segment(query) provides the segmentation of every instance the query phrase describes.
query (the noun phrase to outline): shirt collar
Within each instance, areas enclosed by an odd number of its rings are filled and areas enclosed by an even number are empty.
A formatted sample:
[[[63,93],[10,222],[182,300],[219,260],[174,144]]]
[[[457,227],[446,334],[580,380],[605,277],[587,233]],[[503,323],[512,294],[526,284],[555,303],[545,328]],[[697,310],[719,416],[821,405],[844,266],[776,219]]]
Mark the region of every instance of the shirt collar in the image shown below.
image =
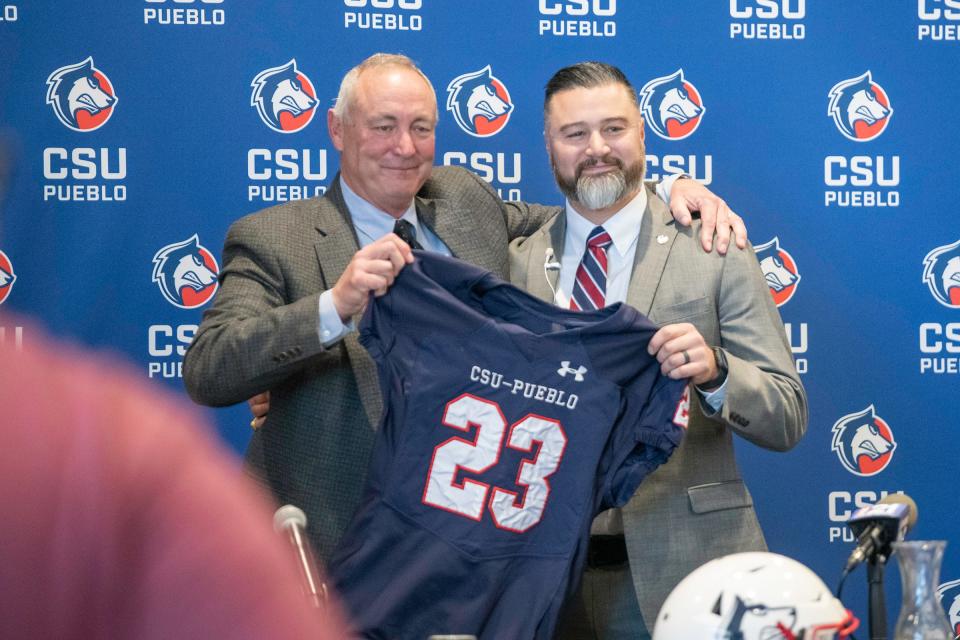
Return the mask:
[[[341,175],[339,179],[343,197],[358,235],[363,236],[372,241],[392,232],[397,219],[392,215],[381,210],[352,191]],[[401,217],[409,222],[419,231],[419,226],[416,213],[415,202],[411,201],[410,205]]]
[[[647,205],[647,198],[646,189],[642,187],[636,196],[625,205],[602,225],[611,237],[614,247],[620,255],[625,255],[638,238],[643,215]],[[573,242],[573,246],[578,247],[582,251],[585,246],[590,232],[597,226],[577,212],[567,199],[566,206],[566,215],[567,233]]]

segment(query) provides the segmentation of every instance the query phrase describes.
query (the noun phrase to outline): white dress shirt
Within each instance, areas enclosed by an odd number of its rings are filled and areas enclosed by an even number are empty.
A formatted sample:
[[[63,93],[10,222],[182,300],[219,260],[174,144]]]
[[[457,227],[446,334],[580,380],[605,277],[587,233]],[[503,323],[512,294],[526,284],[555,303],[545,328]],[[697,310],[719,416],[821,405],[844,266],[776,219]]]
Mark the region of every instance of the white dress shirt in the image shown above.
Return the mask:
[[[353,192],[341,176],[340,185],[360,247],[365,247],[382,237],[393,231],[397,218],[379,209]],[[324,347],[329,347],[355,328],[352,321],[345,323],[341,320],[332,299],[332,288],[321,293],[319,305],[318,335]],[[448,247],[425,225],[420,225],[416,211],[415,204],[412,200],[409,206],[400,219],[406,220],[413,226],[416,239],[425,250],[434,251],[447,256],[452,255]]]
[[[607,280],[605,296],[605,304],[625,302],[632,272],[640,229],[648,199],[645,189],[641,189],[636,197],[601,225],[611,238],[612,243],[607,250]],[[567,200],[565,208],[566,230],[557,288],[554,292],[554,301],[558,306],[569,308],[577,270],[584,254],[588,237],[597,225],[580,215]],[[592,523],[591,535],[623,535],[622,516],[619,509],[609,509],[599,514]],[[705,392],[695,387],[709,407],[715,411],[719,411],[725,398],[726,380],[719,388],[711,392]]]

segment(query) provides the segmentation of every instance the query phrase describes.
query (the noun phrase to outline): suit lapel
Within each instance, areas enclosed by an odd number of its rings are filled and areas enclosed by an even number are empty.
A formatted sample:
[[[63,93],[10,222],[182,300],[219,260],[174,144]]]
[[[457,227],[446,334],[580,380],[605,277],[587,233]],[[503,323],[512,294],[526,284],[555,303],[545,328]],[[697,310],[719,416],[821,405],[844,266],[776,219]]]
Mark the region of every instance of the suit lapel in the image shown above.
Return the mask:
[[[326,197],[321,200],[317,213],[315,226],[319,234],[315,249],[324,283],[327,289],[331,288],[343,274],[353,256],[359,249],[359,243],[346,205],[342,195],[338,173],[333,179]],[[347,351],[364,408],[370,424],[375,430],[378,426],[382,410],[382,401],[375,363],[359,342],[357,331],[352,331],[344,338],[343,343]],[[361,316],[354,316],[353,321],[358,324]]]
[[[319,233],[315,247],[325,287],[330,289],[342,275],[353,256],[360,247],[351,220],[350,215],[342,195],[338,173],[333,179],[326,197],[321,199],[316,212],[315,227]]]
[[[646,315],[649,315],[653,300],[672,245],[677,233],[676,225],[665,203],[648,189],[648,203],[642,220],[633,269],[627,293],[627,302]]]
[[[553,249],[553,261],[561,262],[564,244],[566,215],[562,211],[534,234],[527,242],[529,249],[526,259],[525,279],[524,286],[527,292],[551,304],[555,304],[554,290],[558,286],[559,276],[559,270],[547,271],[544,266],[547,261],[548,250]]]

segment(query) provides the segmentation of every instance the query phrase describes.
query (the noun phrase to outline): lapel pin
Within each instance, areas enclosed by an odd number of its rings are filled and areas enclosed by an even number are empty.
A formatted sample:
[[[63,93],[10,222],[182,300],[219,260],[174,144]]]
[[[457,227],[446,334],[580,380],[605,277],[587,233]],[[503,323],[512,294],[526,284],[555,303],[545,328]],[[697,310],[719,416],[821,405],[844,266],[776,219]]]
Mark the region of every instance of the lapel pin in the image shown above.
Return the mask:
[[[665,244],[668,240],[668,236],[663,234],[659,234],[656,239],[658,244]]]

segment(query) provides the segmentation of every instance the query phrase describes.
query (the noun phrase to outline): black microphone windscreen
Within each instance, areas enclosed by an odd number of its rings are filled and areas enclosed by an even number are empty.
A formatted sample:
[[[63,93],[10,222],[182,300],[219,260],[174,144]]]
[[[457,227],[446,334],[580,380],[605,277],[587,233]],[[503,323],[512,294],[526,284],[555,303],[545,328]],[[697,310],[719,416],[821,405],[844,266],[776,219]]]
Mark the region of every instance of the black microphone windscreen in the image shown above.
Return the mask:
[[[907,529],[912,529],[916,523],[918,516],[918,509],[914,500],[905,494],[899,493],[893,493],[887,495],[877,503],[888,504],[905,504],[908,508],[907,522],[906,525]]]

